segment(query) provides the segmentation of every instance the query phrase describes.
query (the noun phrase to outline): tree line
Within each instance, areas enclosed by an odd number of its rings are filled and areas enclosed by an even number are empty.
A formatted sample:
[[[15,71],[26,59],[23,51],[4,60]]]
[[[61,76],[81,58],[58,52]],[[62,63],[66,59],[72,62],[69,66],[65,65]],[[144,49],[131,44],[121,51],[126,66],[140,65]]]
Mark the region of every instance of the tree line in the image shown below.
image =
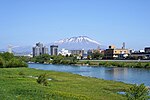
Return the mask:
[[[28,67],[27,63],[26,63],[22,60],[18,58],[17,58],[11,53],[5,52],[7,53],[0,53],[0,68],[9,68],[22,67]]]
[[[71,64],[76,64],[78,60],[77,61],[77,56],[73,55],[67,56],[69,55],[65,56],[61,55],[56,55],[58,56],[55,55],[51,56],[53,55],[44,54],[42,55],[41,55],[31,58],[29,58],[25,57],[27,58],[23,57],[19,59],[21,59],[28,62],[30,62],[28,61],[38,63],[53,64],[68,64],[66,65]]]

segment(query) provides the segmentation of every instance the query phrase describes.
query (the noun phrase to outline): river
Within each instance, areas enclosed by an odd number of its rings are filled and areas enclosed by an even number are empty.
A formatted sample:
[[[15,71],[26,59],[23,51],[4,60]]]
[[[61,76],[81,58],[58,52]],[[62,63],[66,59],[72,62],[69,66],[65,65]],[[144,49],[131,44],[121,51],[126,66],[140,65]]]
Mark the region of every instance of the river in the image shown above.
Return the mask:
[[[147,86],[150,86],[150,69],[138,68],[124,68],[108,67],[102,67],[104,66],[98,67],[82,66],[65,65],[57,65],[47,64],[49,65],[41,64],[29,64],[29,68],[32,68],[46,70],[50,70],[64,72],[69,72],[74,74],[78,74],[84,76],[94,77],[103,79],[108,80],[120,81],[122,82],[134,84],[139,84],[143,83]]]

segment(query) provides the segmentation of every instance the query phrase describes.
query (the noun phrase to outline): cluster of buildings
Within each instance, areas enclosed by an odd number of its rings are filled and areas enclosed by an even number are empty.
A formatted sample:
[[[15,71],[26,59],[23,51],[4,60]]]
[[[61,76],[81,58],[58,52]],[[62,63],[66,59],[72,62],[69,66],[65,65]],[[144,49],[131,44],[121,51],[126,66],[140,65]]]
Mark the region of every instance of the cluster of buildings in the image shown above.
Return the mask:
[[[128,49],[125,48],[125,44],[124,42],[122,48],[117,48],[113,45],[109,46],[109,48],[104,51],[104,58],[107,59],[123,59],[128,57],[130,53]]]
[[[36,45],[32,48],[32,52],[33,56],[34,57],[45,54],[55,55],[59,55],[60,54],[64,56],[77,55],[81,57],[84,53],[84,50],[74,50],[60,49],[62,50],[58,51],[58,46],[56,45],[51,45],[50,47],[50,51],[49,53],[49,49],[41,43],[39,42],[40,43],[36,43]]]
[[[35,47],[33,47],[33,57],[38,56],[44,54],[48,54],[48,49],[45,45],[44,47],[43,44],[39,42],[38,44],[37,42]]]
[[[49,54],[49,49],[41,43],[39,42],[40,43],[36,43],[35,48],[34,46],[32,52],[33,50],[33,57],[45,54]],[[50,48],[50,54],[53,55],[57,55],[58,53],[58,46],[54,45],[51,45]]]
[[[136,51],[125,48],[125,44],[124,42],[122,48],[117,48],[114,46],[113,45],[109,46],[109,48],[105,50],[104,51],[104,59],[130,59],[128,60],[132,59],[133,60],[141,59],[145,60],[143,59],[147,60],[145,59],[150,59],[150,47],[143,48],[145,49],[143,50]]]
[[[97,52],[101,54],[102,55],[104,56],[98,59],[127,59],[135,60],[139,59],[148,60],[146,59],[150,60],[150,47],[146,47],[142,50],[136,51],[128,49],[125,47],[125,43],[123,43],[121,48],[117,48],[113,45],[108,46],[108,48],[104,50],[99,47],[96,49],[85,50],[83,49],[72,50],[68,50],[64,48],[60,50],[59,49],[58,45],[50,45],[48,49],[48,47],[43,45],[43,44],[39,42],[40,43],[36,43],[34,47],[32,49],[32,54],[20,53],[16,53],[12,52],[12,50],[13,46],[9,46],[8,48],[8,52],[11,53],[12,53],[16,56],[21,56],[34,57],[45,54],[54,55],[61,55],[65,56],[76,55],[77,57],[77,59],[92,59],[92,54],[97,53]],[[0,53],[4,53],[6,51],[0,51]]]
[[[143,49],[145,50],[141,50],[137,52],[133,52],[131,55],[131,58],[142,59],[150,59],[150,47],[146,47],[146,48]]]
[[[125,43],[124,42],[121,48],[117,48],[113,45],[110,45],[107,49],[103,50],[98,47],[97,49],[87,50],[81,49],[83,50],[70,50],[64,49],[58,50],[58,46],[56,45],[51,45],[50,47],[50,51],[49,53],[49,49],[41,43],[39,42],[40,43],[36,43],[36,44],[33,48],[33,57],[38,56],[43,54],[58,55],[60,54],[64,56],[77,55],[77,58],[80,59],[90,59],[92,58],[88,58],[94,53],[97,52],[103,55],[104,56],[100,59],[150,59],[150,47],[146,47],[144,50],[140,51],[137,52],[137,51],[130,50],[125,47]]]

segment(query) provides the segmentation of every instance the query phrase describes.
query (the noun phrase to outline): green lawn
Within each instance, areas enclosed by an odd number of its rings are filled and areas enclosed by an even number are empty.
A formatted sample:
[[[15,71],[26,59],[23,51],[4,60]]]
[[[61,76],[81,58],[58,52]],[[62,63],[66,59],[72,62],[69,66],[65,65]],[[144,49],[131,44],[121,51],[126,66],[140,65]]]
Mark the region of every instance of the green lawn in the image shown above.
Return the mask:
[[[0,71],[0,100],[126,100],[126,97],[116,93],[119,91],[124,91],[130,87],[131,86],[120,82],[108,81],[100,79],[85,77],[78,75],[68,73],[49,71],[45,71],[27,68],[1,68]],[[48,82],[48,86],[44,86],[36,82],[36,79],[35,79],[28,76],[32,76],[36,77],[41,74],[44,74],[42,73],[47,73],[49,78],[53,79],[52,80]]]

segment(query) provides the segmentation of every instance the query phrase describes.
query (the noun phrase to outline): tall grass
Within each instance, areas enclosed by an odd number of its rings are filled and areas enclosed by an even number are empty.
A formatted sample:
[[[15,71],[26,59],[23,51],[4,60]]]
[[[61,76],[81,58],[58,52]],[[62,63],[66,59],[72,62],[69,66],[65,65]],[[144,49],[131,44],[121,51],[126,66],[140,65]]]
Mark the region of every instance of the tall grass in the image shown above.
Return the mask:
[[[126,89],[128,89],[130,85],[125,84],[120,82],[108,81],[100,79],[93,78],[80,76],[81,75],[76,75],[68,73],[49,71],[45,71],[32,69],[26,68],[2,68],[4,69],[0,69],[0,100],[49,100],[117,100],[124,100],[127,98],[119,94],[116,93],[119,91],[126,91]],[[47,73],[47,78],[53,79],[50,81],[48,81],[48,85],[46,86],[37,83],[35,78],[32,78],[37,77],[43,73]],[[32,77],[28,77],[30,76],[34,76]]]

